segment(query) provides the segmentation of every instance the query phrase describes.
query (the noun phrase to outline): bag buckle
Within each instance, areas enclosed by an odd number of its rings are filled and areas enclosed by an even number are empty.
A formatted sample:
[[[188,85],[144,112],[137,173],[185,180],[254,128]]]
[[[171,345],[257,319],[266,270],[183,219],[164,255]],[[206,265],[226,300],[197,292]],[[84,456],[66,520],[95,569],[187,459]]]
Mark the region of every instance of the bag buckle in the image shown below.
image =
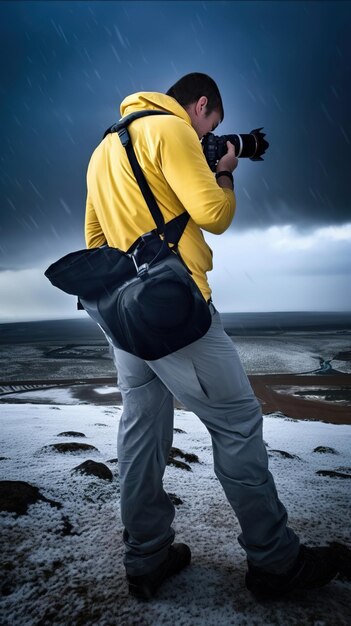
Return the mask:
[[[149,269],[149,264],[147,263],[143,263],[137,270],[137,272],[138,276],[142,278],[144,276],[148,273]]]
[[[124,127],[117,131],[122,144],[124,148],[125,147],[129,144],[130,140],[130,136],[128,131],[127,128]]]
[[[147,263],[145,263],[139,266],[138,265],[135,258],[134,253],[130,255],[128,255],[132,258],[138,277],[141,277],[148,273],[149,269],[149,264]]]

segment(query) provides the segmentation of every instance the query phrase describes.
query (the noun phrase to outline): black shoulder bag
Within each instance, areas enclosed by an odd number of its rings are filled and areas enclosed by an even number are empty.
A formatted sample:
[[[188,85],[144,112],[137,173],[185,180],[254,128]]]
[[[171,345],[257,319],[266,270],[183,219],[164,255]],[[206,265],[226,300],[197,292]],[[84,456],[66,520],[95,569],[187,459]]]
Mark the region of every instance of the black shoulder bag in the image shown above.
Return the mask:
[[[167,355],[200,339],[209,329],[211,322],[209,307],[178,253],[177,246],[189,219],[187,212],[166,223],[137,160],[127,127],[134,120],[145,115],[166,114],[160,111],[144,111],[130,115],[107,130],[104,137],[111,132],[117,132],[126,151],[134,174],[156,225],[154,230],[141,236],[126,253],[116,248],[105,246],[73,252],[56,261],[45,271],[45,275],[53,285],[70,294],[77,296],[82,306],[93,320],[101,327],[113,345],[146,360],[154,360]]]

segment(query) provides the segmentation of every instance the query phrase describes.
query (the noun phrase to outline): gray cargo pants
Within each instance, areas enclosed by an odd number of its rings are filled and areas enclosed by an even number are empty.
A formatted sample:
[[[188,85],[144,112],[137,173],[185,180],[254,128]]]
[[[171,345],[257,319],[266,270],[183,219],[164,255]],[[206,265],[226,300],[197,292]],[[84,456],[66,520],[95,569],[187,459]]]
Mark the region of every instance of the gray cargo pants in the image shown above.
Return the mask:
[[[118,349],[113,350],[123,402],[123,409],[118,432],[118,457],[120,478],[121,516],[124,527],[125,556],[124,562],[128,575],[140,575],[152,571],[164,560],[175,533],[171,526],[175,513],[175,508],[163,488],[162,480],[173,437],[173,395],[200,418],[208,430],[212,440],[214,463],[214,470],[237,517],[242,531],[238,539],[249,560],[258,566],[276,572],[282,571],[296,558],[299,547],[299,539],[287,525],[287,512],[278,497],[273,478],[268,469],[268,458],[262,435],[262,418],[261,407],[254,394],[232,341],[224,331],[219,314],[211,303],[212,321],[210,329],[203,337],[192,344],[172,354],[155,361],[145,361]]]

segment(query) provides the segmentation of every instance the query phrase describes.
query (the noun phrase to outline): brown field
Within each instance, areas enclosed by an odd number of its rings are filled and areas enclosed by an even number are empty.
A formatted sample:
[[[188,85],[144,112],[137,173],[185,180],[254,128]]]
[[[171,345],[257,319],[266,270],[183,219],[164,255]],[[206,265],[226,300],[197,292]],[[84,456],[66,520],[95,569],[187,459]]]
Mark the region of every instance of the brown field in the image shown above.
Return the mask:
[[[278,411],[289,417],[296,419],[304,419],[322,421],[337,424],[351,424],[351,407],[338,405],[337,404],[320,400],[309,400],[291,395],[279,393],[272,388],[276,386],[281,388],[285,386],[288,388],[297,386],[306,387],[314,386],[321,387],[330,387],[351,386],[351,374],[343,374],[326,376],[307,376],[283,374],[275,375],[253,375],[249,376],[250,381],[257,397],[262,403],[263,414]]]
[[[320,388],[333,387],[351,388],[351,374],[345,374],[317,376],[308,376],[288,374],[271,374],[267,375],[249,375],[251,384],[257,397],[262,404],[262,412],[266,414],[278,411],[290,418],[317,421],[338,424],[351,424],[351,407],[324,401],[297,397],[289,393],[289,388],[316,386]],[[13,402],[9,386],[13,387],[19,385],[23,388],[32,386],[36,389],[43,389],[63,387],[75,387],[75,395],[86,402],[110,404],[120,404],[122,395],[117,391],[104,397],[94,392],[94,387],[102,385],[115,386],[115,377],[105,377],[107,378],[68,379],[21,381],[0,381],[0,386],[7,387],[6,400],[4,395],[0,396],[0,400]],[[273,387],[286,388],[287,393],[278,393]],[[180,407],[177,401],[175,406]]]

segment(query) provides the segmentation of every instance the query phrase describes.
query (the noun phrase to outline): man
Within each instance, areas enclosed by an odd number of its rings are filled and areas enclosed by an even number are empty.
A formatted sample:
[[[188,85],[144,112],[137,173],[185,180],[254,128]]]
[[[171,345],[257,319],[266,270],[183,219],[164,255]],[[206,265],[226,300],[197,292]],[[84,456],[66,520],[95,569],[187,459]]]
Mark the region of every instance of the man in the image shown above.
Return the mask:
[[[212,267],[212,254],[203,237],[202,229],[219,235],[229,227],[234,216],[235,202],[232,173],[238,164],[233,145],[227,142],[228,152],[218,161],[215,177],[207,164],[199,141],[207,133],[214,130],[223,119],[223,103],[216,83],[205,74],[195,73],[182,77],[167,93],[137,93],[126,98],[121,105],[121,117],[144,109],[167,111],[170,115],[144,117],[133,122],[129,129],[136,155],[166,222],[187,210],[190,218],[179,244],[179,251],[211,310],[212,323],[208,332],[196,342],[161,359],[147,362],[116,348],[114,354],[123,401],[123,411],[118,432],[118,451],[121,497],[121,515],[124,526],[125,564],[130,593],[140,598],[151,598],[164,580],[190,563],[190,549],[184,544],[174,544],[174,506],[163,489],[162,480],[173,437],[173,395],[198,416],[208,429],[212,440],[215,472],[240,523],[242,532],[238,540],[246,552],[248,561],[247,587],[257,594],[278,595],[294,588],[306,588],[324,585],[336,575],[337,570],[328,548],[308,548],[300,546],[298,536],[287,526],[287,513],[277,494],[273,479],[268,469],[267,453],[262,437],[262,413],[232,342],[223,329],[219,315],[212,303],[207,273]],[[132,173],[125,151],[117,134],[109,134],[96,149],[90,161],[87,178],[86,239],[88,248],[106,244],[127,251],[139,236],[156,227]]]

